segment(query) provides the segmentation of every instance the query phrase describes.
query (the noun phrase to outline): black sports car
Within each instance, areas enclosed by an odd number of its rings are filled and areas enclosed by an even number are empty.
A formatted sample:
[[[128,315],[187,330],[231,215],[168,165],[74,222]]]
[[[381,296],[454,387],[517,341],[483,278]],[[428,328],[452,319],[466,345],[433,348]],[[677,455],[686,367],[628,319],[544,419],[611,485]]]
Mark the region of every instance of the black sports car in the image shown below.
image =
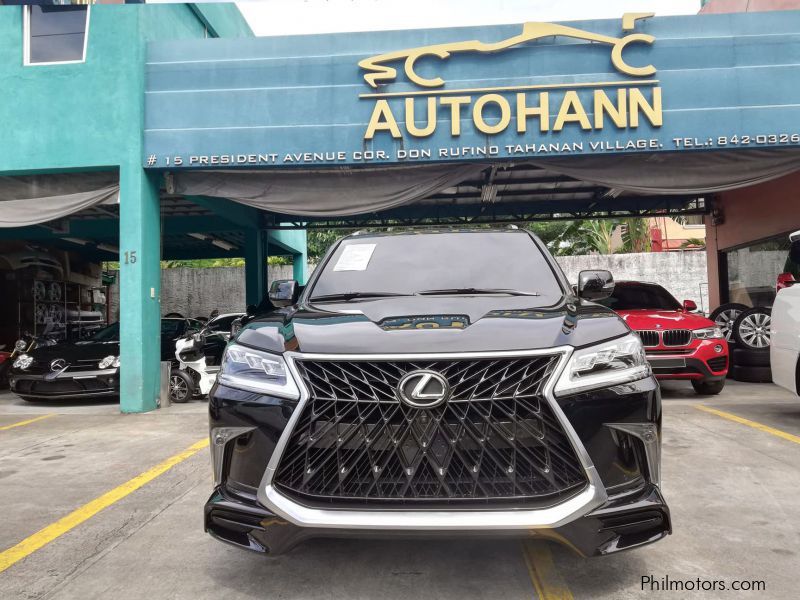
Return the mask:
[[[47,399],[69,399],[85,397],[119,396],[119,323],[115,323],[99,331],[90,338],[74,343],[40,347],[28,353],[18,355],[13,363],[9,381],[11,391],[25,400],[31,401]],[[162,318],[161,323],[161,361],[175,361],[175,341],[190,331],[200,331],[204,324],[193,319],[177,318]],[[204,351],[218,360],[225,346],[225,339],[215,343],[212,337],[207,343]]]

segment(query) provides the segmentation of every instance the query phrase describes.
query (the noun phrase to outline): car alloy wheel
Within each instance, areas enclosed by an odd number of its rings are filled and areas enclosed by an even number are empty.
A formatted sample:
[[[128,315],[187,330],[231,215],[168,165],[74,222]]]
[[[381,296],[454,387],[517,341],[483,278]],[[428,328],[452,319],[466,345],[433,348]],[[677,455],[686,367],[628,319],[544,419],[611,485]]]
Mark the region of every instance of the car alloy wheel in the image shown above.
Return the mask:
[[[170,391],[169,393],[171,402],[182,403],[187,401],[189,394],[189,387],[185,379],[177,375],[172,375],[170,378]]]
[[[731,341],[733,326],[738,316],[744,311],[748,309],[746,305],[735,303],[730,303],[722,305],[712,312],[710,317],[723,332],[727,341]]]
[[[757,350],[764,350],[769,348],[770,344],[770,337],[771,315],[767,310],[758,308],[746,311],[739,316],[734,324],[736,340],[741,342],[746,347]]]

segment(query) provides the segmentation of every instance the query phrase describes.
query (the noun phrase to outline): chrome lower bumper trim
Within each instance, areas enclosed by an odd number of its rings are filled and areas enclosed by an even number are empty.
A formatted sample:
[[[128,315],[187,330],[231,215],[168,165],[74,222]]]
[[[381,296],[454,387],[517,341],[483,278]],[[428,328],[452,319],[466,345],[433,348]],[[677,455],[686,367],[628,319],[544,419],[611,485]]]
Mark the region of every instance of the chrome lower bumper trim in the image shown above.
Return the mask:
[[[262,491],[269,509],[293,524],[306,527],[348,529],[429,531],[446,530],[518,530],[554,528],[561,526],[587,513],[603,503],[596,487],[590,483],[582,492],[560,504],[548,508],[528,510],[348,510],[309,508],[296,503],[282,494],[270,484]],[[263,495],[259,489],[259,499]]]

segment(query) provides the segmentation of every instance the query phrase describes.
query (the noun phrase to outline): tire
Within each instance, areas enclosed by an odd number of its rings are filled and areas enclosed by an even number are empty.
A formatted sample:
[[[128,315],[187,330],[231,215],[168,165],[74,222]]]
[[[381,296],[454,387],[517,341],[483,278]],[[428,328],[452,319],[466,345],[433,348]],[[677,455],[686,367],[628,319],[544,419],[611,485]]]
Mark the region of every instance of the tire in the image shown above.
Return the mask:
[[[169,398],[172,403],[186,403],[191,399],[194,393],[194,383],[189,374],[182,370],[176,369],[171,371],[170,376]]]
[[[720,327],[725,335],[727,341],[732,343],[732,327],[735,320],[741,312],[749,309],[751,307],[738,303],[727,303],[720,306],[709,315],[709,319],[715,322],[716,325]]]
[[[745,367],[770,367],[770,356],[769,352],[759,351],[752,351],[737,347],[732,350],[731,361],[733,365]]]
[[[164,314],[164,318],[184,318],[182,314],[175,312],[171,312],[165,315]]]
[[[691,383],[696,393],[700,395],[717,395],[721,392],[725,385],[725,378],[717,381],[697,380],[692,380]]]
[[[739,314],[733,324],[732,331],[732,336],[739,348],[757,352],[768,352],[770,344],[771,308],[759,307],[746,310]]]
[[[755,367],[733,366],[728,374],[732,377],[731,378],[737,381],[755,383],[768,383],[772,381],[771,369],[768,367]]]

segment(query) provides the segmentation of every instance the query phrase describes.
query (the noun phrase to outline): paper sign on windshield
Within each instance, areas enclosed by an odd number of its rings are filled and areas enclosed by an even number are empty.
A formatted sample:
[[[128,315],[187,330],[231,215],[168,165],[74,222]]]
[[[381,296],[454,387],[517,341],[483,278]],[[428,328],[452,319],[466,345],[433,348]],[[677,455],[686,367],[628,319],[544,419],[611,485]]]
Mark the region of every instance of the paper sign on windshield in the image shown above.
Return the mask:
[[[374,244],[352,244],[344,247],[343,251],[334,267],[333,271],[364,271],[367,267],[376,245]]]

